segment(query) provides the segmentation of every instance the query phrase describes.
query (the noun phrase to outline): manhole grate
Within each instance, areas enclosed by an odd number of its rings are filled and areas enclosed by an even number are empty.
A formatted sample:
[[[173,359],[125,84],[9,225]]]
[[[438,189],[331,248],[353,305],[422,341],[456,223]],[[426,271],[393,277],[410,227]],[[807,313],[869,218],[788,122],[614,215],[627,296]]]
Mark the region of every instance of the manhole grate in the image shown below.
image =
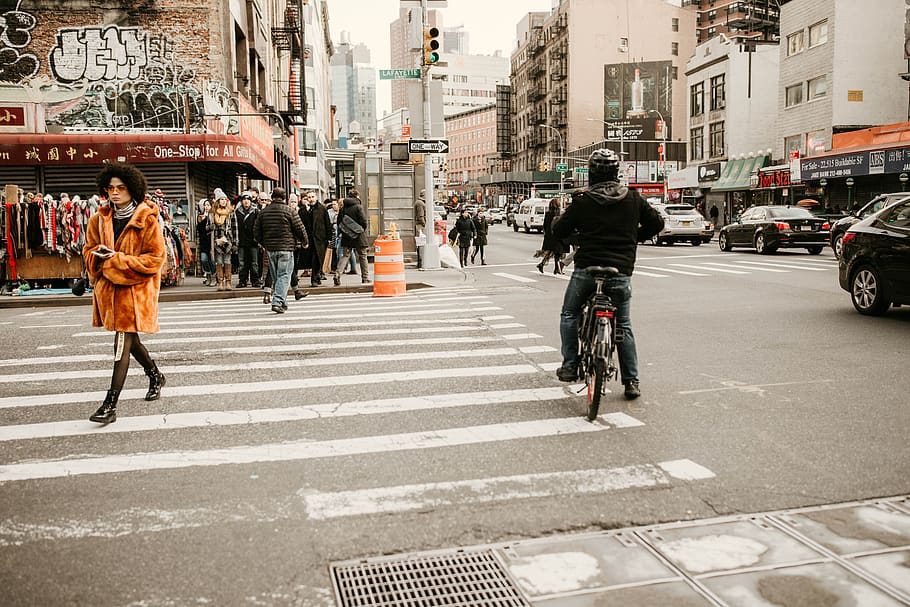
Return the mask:
[[[433,555],[412,555],[404,557],[387,557],[331,564],[331,572],[340,607],[427,607],[442,606],[529,607],[529,603],[522,597],[507,573],[491,550],[463,551]]]

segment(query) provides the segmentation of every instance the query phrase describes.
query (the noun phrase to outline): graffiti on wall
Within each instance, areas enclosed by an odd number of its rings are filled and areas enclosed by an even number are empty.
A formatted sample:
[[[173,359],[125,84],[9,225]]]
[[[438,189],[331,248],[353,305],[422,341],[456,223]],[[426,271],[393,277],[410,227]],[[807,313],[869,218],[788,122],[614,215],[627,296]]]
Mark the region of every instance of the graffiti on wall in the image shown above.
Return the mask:
[[[82,85],[86,92],[81,98],[47,106],[47,123],[65,127],[111,129],[180,129],[205,127],[205,114],[231,112],[230,91],[221,84],[200,79],[186,60],[179,57],[173,42],[163,35],[153,35],[141,28],[111,25],[63,28],[58,31],[55,42],[49,53],[49,69],[54,80],[62,86]]]
[[[0,0],[0,82],[19,83],[33,77],[38,71],[40,64],[39,59],[34,54],[21,52],[31,41],[31,32],[37,22],[34,16],[29,13],[19,10],[20,0]]]

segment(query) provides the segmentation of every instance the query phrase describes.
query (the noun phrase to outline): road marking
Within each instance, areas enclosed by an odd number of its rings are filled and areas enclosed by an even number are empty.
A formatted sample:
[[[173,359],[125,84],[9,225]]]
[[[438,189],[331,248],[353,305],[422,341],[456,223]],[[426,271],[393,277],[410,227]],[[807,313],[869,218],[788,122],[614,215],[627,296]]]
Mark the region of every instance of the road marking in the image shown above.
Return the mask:
[[[743,271],[726,269],[711,267],[710,269],[713,271],[725,273],[736,274],[744,275],[749,273]],[[702,266],[698,266],[685,264],[672,263],[674,264],[668,264],[677,267],[682,267],[692,269],[701,270],[705,270],[706,268]]]
[[[639,420],[623,412],[615,412],[601,415],[600,417],[616,428],[623,428],[644,426],[645,424]]]
[[[635,273],[639,273],[638,268],[642,268],[672,273],[693,276],[710,276],[710,274],[706,274],[686,271],[682,270],[677,270],[668,268],[658,267],[645,266],[635,265]]]
[[[303,406],[245,410],[209,411],[119,418],[116,424],[101,427],[85,420],[61,421],[0,427],[0,441],[6,441],[86,435],[184,429],[193,428],[290,422],[340,417],[381,414],[432,409],[525,403],[535,401],[551,401],[576,397],[562,387],[438,394],[412,397],[317,404]],[[615,427],[628,427],[610,421]]]
[[[735,263],[762,266],[782,267],[787,268],[821,272],[829,272],[830,268],[822,268],[791,264],[748,261],[744,260],[742,261],[738,261]]]
[[[747,393],[756,393],[762,396],[765,394],[765,388],[772,387],[785,386],[810,383],[830,383],[834,381],[833,379],[820,379],[816,380],[810,380],[787,382],[760,384],[747,384],[740,382],[732,381],[721,381],[722,386],[718,387],[683,391],[679,391],[678,394],[683,395],[716,392],[731,390],[735,390]]]
[[[571,279],[571,275],[563,274],[543,273],[539,273],[536,269],[528,272],[535,275],[540,274],[541,277],[553,278],[568,281]]]
[[[610,468],[505,476],[459,481],[428,483],[335,492],[322,492],[303,489],[298,491],[310,519],[325,520],[335,518],[417,510],[455,505],[464,505],[533,498],[601,494],[635,488],[668,486],[675,476],[662,465],[649,464]],[[671,469],[682,468],[677,462],[667,462]]]
[[[774,273],[790,273],[791,270],[775,269],[757,266],[748,266],[736,265],[734,264],[740,262],[726,263],[704,262],[704,265],[710,266],[713,270],[715,266],[743,270],[771,272]]]
[[[526,326],[520,323],[502,323],[500,324],[491,324],[488,328],[496,330],[504,329],[521,328]]]
[[[493,275],[523,283],[533,283],[537,282],[536,280],[512,274],[499,272],[495,272]]]
[[[539,369],[533,364],[436,369],[341,376],[331,376],[243,383],[224,383],[167,387],[162,393],[162,399],[189,396],[205,396],[219,394],[237,394],[306,389],[321,387],[335,387],[345,385],[365,385],[446,378],[528,374],[538,373]],[[86,402],[103,401],[107,391],[84,392],[0,397],[0,409],[34,406],[46,406]],[[124,390],[119,400],[144,399],[145,388]]]
[[[640,271],[637,267],[634,271],[634,275],[646,276],[651,277],[660,278],[664,278],[669,277],[664,274],[652,273],[644,271]]]
[[[507,340],[514,340],[533,339],[542,338],[542,336],[537,334],[528,332],[528,333],[511,334],[503,335],[502,334],[501,338]]]
[[[59,328],[65,328],[85,326],[80,322],[79,324],[59,324],[37,325],[26,325],[18,327],[21,329],[36,329]]]
[[[553,362],[551,363],[539,363],[538,365],[542,370],[547,371],[554,371],[558,369],[562,364],[561,362]]]
[[[532,346],[520,347],[519,350],[521,353],[528,354],[550,352],[556,351],[556,348],[550,346],[541,345],[537,346]]]
[[[334,366],[359,365],[383,362],[393,362],[435,360],[481,357],[500,357],[521,354],[517,348],[474,348],[469,350],[428,351],[362,355],[341,357],[324,357],[276,361],[272,360],[231,363],[223,362],[216,364],[182,365],[163,365],[159,367],[165,375],[200,374],[234,371],[252,371],[273,369],[278,366],[284,369],[323,366]],[[0,374],[0,383],[39,382],[72,380],[109,377],[112,373],[109,368],[92,370],[84,369],[73,371],[57,371],[42,373]],[[143,369],[134,367],[128,370],[128,376],[140,376],[145,374]],[[536,346],[545,349],[540,351],[552,351],[556,349],[548,346]]]
[[[422,431],[418,432],[321,441],[305,440],[205,450],[138,453],[56,460],[41,460],[0,466],[0,483],[37,479],[156,470],[170,470],[198,467],[274,462],[296,461],[357,455],[430,449],[603,431],[609,429],[608,425],[590,423],[581,418],[572,417]]]

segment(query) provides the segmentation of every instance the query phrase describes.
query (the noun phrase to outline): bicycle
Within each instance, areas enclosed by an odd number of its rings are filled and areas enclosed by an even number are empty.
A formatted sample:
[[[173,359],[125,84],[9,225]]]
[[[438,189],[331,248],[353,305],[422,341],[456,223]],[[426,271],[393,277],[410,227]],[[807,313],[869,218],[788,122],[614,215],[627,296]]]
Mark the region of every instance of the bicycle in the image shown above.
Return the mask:
[[[618,275],[618,270],[613,267],[593,266],[585,269],[595,280],[595,289],[582,308],[578,334],[579,342],[579,377],[583,377],[587,388],[587,419],[592,422],[597,418],[601,396],[605,391],[605,385],[607,381],[618,378],[619,370],[615,363],[615,354],[617,341],[615,313],[616,309],[609,296],[602,291],[605,279]]]

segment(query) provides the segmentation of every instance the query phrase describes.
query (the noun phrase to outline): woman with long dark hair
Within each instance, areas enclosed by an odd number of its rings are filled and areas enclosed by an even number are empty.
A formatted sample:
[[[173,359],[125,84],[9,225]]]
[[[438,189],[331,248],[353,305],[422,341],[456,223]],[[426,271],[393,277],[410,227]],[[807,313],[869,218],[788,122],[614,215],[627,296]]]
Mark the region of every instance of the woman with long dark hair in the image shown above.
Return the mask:
[[[135,167],[126,163],[110,162],[96,176],[99,193],[108,198],[109,204],[101,208],[89,221],[83,255],[93,287],[93,325],[115,332],[114,349],[114,366],[110,385],[103,403],[89,420],[105,424],[116,421],[117,403],[127,375],[131,356],[140,363],[149,379],[149,388],[144,400],[152,401],[159,398],[166,379],[139,338],[139,332],[154,333],[158,331],[158,300],[161,272],[165,259],[165,245],[157,205],[146,200],[147,181],[143,174]]]
[[[544,218],[544,238],[542,248],[540,253],[542,260],[537,266],[539,272],[543,273],[545,264],[552,258],[554,259],[554,274],[562,274],[564,266],[562,262],[563,255],[567,252],[567,247],[565,242],[555,237],[552,232],[552,224],[561,214],[560,202],[554,197],[550,202]]]

